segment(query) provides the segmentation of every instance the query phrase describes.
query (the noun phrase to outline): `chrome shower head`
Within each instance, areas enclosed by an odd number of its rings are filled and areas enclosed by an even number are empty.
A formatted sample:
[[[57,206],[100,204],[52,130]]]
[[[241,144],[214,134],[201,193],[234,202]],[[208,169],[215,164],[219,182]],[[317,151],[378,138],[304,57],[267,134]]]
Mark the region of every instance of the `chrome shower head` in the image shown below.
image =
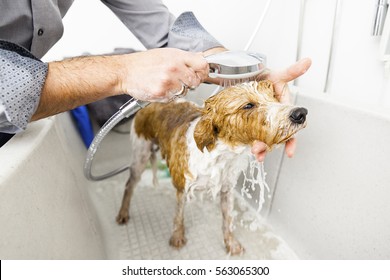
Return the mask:
[[[240,82],[243,81],[248,81],[254,78],[265,70],[266,60],[266,56],[256,53],[249,52],[243,51],[226,51],[207,56],[205,58],[209,64],[210,71],[208,76],[211,78],[219,78],[223,80],[234,81]]]

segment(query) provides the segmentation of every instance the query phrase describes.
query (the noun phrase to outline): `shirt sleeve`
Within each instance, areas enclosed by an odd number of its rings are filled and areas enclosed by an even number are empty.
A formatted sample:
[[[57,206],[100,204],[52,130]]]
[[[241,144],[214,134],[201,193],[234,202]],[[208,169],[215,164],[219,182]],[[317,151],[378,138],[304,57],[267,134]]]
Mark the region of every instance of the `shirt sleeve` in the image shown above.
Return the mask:
[[[25,49],[12,43],[0,40],[0,128],[0,132],[11,133],[16,133],[25,129],[39,103],[40,96],[48,71],[48,66],[36,58]]]
[[[169,32],[168,39],[168,47],[175,47],[180,49],[189,51],[202,52],[212,48],[218,47],[222,47],[222,44],[217,41],[199,22],[195,16],[192,12],[184,12],[176,19],[171,28]]]
[[[204,29],[198,21],[192,12],[186,12],[180,15],[177,19],[169,11],[167,7],[163,4],[161,0],[131,0],[101,0],[106,6],[110,8],[127,27],[140,41],[147,49],[165,47],[172,47],[190,51],[200,52],[214,47],[223,46],[219,42]]]

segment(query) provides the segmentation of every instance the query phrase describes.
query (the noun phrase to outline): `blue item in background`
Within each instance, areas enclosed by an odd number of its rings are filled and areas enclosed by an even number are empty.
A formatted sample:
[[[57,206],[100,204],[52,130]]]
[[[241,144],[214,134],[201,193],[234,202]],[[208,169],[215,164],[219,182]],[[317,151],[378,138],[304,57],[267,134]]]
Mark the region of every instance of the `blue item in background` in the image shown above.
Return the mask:
[[[81,106],[71,110],[71,113],[76,123],[79,132],[81,136],[83,141],[87,148],[89,147],[94,137],[94,134],[91,121],[90,120],[87,108],[86,106]]]

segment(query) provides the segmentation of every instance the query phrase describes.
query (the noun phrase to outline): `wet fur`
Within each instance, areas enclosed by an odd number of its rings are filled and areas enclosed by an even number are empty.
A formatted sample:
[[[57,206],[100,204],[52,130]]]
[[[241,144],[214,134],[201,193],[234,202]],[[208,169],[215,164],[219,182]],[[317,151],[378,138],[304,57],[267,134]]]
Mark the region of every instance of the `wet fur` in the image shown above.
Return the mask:
[[[203,109],[190,102],[154,103],[138,112],[132,123],[131,140],[132,157],[130,167],[130,176],[127,182],[120,211],[117,217],[117,223],[122,224],[128,223],[130,202],[134,188],[139,181],[144,170],[149,160],[155,161],[156,146],[159,147],[162,157],[166,160],[176,192],[177,204],[173,231],[170,241],[170,245],[179,249],[186,244],[184,221],[184,207],[186,198],[195,190],[204,190],[215,196],[220,195],[223,224],[223,231],[224,241],[227,252],[234,255],[243,253],[244,249],[233,235],[233,221],[232,212],[234,203],[233,190],[239,175],[247,167],[250,148],[254,141],[259,140],[266,143],[270,150],[275,145],[285,142],[295,133],[306,125],[306,123],[298,125],[291,122],[288,117],[294,106],[281,104],[275,99],[272,83],[268,81],[246,83],[227,88],[206,100]]]

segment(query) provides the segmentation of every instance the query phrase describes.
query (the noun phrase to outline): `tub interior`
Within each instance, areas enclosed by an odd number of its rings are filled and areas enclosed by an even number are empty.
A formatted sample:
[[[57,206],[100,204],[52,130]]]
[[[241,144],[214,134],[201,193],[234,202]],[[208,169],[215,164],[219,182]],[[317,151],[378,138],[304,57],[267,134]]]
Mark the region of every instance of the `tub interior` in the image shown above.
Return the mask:
[[[68,113],[31,124],[27,131],[15,137],[0,150],[1,171],[0,176],[0,223],[9,233],[0,237],[0,258],[122,259],[390,259],[390,203],[390,175],[388,168],[390,129],[390,117],[388,113],[334,101],[322,93],[309,93],[302,91],[294,94],[296,104],[308,108],[308,127],[299,133],[297,150],[293,159],[285,158],[282,146],[267,155],[264,165],[269,188],[260,215],[256,215],[256,201],[248,199],[243,200],[240,194],[240,183],[237,187],[235,235],[247,250],[242,256],[228,256],[224,249],[221,226],[222,222],[219,201],[200,196],[186,204],[185,210],[186,246],[180,250],[173,249],[167,244],[171,234],[175,203],[175,192],[166,173],[161,169],[158,174],[160,186],[154,187],[151,180],[151,171],[147,169],[135,191],[130,211],[130,220],[127,226],[117,226],[115,219],[128,175],[127,171],[109,179],[97,182],[87,181],[81,173],[86,152]],[[130,156],[128,134],[111,131],[97,153],[93,171],[98,174],[114,169],[127,163]],[[206,86],[189,95],[199,103],[211,91],[210,86]]]
[[[297,103],[309,108],[308,125],[298,137],[299,144],[295,157],[291,159],[283,159],[278,172],[268,219],[277,231],[281,233],[301,258],[318,259],[386,259],[390,258],[390,219],[388,215],[390,208],[388,201],[390,193],[390,179],[389,164],[390,148],[388,141],[390,134],[390,121],[389,112],[359,104],[355,104],[350,100],[346,103],[336,102],[334,98],[326,95],[301,92],[297,98]],[[275,161],[270,156],[269,161]]]

